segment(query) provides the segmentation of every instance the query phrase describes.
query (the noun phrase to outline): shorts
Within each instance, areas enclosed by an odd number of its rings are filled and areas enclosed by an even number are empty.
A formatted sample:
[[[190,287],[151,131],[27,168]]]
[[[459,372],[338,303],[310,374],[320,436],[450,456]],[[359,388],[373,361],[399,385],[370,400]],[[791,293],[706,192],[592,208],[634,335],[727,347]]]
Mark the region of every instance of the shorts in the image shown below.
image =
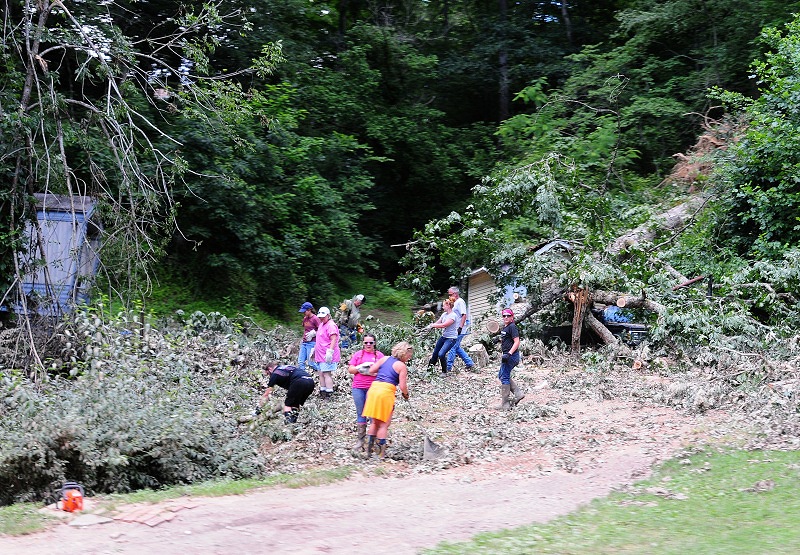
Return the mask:
[[[317,363],[319,367],[318,372],[326,372],[330,373],[334,372],[337,368],[338,362],[327,363],[323,361]]]
[[[315,385],[312,377],[303,377],[292,381],[289,385],[284,403],[284,406],[296,408],[303,405],[314,390]]]

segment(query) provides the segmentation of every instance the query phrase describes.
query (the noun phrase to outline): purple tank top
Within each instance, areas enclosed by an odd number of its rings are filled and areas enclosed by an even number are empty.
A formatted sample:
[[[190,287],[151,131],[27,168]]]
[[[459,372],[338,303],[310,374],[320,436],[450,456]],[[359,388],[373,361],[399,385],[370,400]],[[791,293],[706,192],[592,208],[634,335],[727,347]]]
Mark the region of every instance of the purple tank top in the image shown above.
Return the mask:
[[[375,381],[384,382],[397,386],[399,383],[399,374],[394,370],[393,366],[394,362],[400,360],[390,355],[385,362],[380,366]]]

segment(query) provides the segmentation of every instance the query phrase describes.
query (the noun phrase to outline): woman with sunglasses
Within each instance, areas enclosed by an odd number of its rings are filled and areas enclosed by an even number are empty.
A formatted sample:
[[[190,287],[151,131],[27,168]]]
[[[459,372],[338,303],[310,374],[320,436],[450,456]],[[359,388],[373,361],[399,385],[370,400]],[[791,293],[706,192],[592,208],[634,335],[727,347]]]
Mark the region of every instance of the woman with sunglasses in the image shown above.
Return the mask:
[[[500,332],[500,341],[502,353],[500,369],[498,375],[500,382],[501,404],[496,408],[500,410],[509,410],[521,401],[524,395],[511,378],[511,371],[520,363],[520,356],[519,352],[520,342],[519,332],[515,322],[513,310],[506,308],[501,313],[504,327]],[[511,400],[508,400],[513,390],[514,396]]]
[[[357,440],[353,448],[356,452],[364,450],[367,426],[367,420],[362,414],[368,391],[376,377],[369,373],[370,366],[382,358],[384,354],[377,350],[375,334],[368,333],[363,336],[363,348],[353,353],[349,361],[348,372],[353,375],[352,394],[356,411]]]

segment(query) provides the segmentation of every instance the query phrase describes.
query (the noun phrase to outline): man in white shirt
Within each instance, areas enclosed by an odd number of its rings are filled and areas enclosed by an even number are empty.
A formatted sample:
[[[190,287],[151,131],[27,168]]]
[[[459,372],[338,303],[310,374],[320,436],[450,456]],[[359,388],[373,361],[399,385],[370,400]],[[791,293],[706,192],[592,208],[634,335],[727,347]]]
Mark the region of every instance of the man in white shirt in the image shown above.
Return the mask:
[[[469,328],[471,323],[466,303],[460,296],[460,291],[458,287],[453,286],[448,289],[448,296],[454,300],[453,310],[458,324],[458,336],[454,345],[447,354],[447,371],[450,372],[455,361],[456,356],[460,357],[464,362],[468,371],[474,367],[474,363],[465,350],[461,347],[461,343],[464,337],[470,333]]]

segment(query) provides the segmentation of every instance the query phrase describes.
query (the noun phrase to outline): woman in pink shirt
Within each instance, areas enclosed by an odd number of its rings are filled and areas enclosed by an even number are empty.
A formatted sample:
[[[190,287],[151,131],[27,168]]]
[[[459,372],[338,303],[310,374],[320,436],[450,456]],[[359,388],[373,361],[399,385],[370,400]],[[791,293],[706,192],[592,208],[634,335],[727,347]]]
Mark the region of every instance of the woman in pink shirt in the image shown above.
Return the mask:
[[[356,451],[363,451],[365,443],[367,420],[362,414],[368,391],[376,377],[368,373],[369,367],[375,362],[384,357],[383,353],[377,350],[376,343],[376,338],[374,334],[368,333],[363,336],[363,348],[353,354],[349,362],[348,373],[353,374],[352,393],[356,409],[357,441],[353,448]]]

